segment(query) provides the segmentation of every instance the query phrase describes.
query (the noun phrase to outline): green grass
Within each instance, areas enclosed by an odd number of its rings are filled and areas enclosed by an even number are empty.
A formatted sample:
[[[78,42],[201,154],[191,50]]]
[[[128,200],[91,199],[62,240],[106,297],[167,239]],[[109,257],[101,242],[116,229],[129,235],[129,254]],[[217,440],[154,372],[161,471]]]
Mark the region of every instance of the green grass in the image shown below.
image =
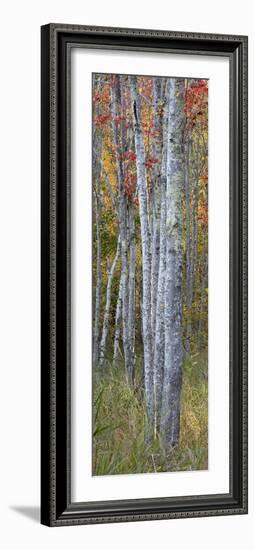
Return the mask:
[[[149,448],[144,442],[144,425],[145,411],[142,386],[140,359],[136,362],[136,380],[132,388],[127,383],[121,362],[114,369],[110,364],[94,376],[93,387],[93,475],[179,471],[189,470],[205,470],[208,466],[208,394],[207,371],[207,353],[193,355],[185,362],[183,370],[183,382],[181,404],[181,422],[179,447],[169,452],[164,449],[159,438]]]

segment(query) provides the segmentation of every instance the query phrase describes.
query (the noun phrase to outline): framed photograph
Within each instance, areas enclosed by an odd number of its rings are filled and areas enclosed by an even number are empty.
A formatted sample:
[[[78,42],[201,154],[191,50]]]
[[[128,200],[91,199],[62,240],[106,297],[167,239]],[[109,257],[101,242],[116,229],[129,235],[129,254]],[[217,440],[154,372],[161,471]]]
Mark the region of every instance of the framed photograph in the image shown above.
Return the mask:
[[[42,150],[41,178],[42,188],[42,245],[41,496],[41,523],[50,526],[178,518],[247,513],[247,79],[247,37],[222,35],[54,24],[48,24],[41,30]]]

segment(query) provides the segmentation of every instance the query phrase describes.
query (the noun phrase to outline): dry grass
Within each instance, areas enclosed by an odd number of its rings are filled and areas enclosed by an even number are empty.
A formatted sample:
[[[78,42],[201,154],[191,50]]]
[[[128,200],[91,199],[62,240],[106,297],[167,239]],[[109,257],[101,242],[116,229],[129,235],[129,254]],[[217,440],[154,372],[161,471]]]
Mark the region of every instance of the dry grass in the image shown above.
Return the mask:
[[[128,386],[121,363],[114,370],[111,365],[104,369],[103,373],[94,377],[93,460],[93,475],[100,475],[175,471],[206,470],[208,463],[208,392],[207,369],[207,353],[193,355],[185,362],[183,372],[183,382],[181,406],[181,419],[180,442],[179,447],[167,453],[158,438],[151,447],[147,447],[144,442],[144,424],[145,412],[140,372],[141,368],[140,363],[137,364],[137,379],[133,387]]]

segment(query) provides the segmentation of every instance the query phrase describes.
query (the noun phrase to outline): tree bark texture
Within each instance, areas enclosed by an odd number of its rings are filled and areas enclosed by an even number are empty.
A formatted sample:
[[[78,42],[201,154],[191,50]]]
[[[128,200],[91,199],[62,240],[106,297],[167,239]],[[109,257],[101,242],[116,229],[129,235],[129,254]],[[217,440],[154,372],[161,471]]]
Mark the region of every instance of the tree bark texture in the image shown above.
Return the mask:
[[[93,193],[95,213],[96,231],[96,286],[95,293],[94,316],[93,349],[93,365],[96,367],[98,363],[100,328],[100,313],[101,291],[101,245],[100,228],[101,206],[100,186],[101,168],[101,163],[100,161],[102,149],[102,142],[103,142],[101,129],[95,127],[93,135],[93,160],[92,164],[93,172],[92,176],[93,182]],[[96,114],[99,114],[99,108],[96,109]],[[93,82],[93,87],[95,87],[95,82]]]
[[[131,87],[135,146],[137,161],[137,182],[139,202],[139,207],[141,230],[142,263],[143,287],[143,302],[142,306],[143,326],[144,360],[144,372],[147,414],[149,427],[148,432],[151,427],[153,420],[154,405],[153,384],[152,351],[151,303],[151,265],[150,242],[150,233],[148,213],[147,188],[147,183],[145,161],[145,153],[142,129],[142,122],[141,103],[137,83],[137,79],[134,75],[130,77]]]
[[[180,403],[183,353],[182,346],[182,239],[183,226],[182,215],[182,198],[184,174],[183,169],[183,138],[182,134],[183,100],[184,81],[175,79],[167,80],[167,85],[169,100],[169,122],[167,156],[167,173],[166,196],[167,213],[166,218],[166,269],[165,292],[165,349],[164,372],[161,418],[161,436],[166,447],[178,446],[180,425]]]
[[[112,87],[112,115],[113,141],[115,149],[118,183],[119,226],[120,230],[121,250],[122,276],[122,313],[123,335],[123,346],[125,361],[126,372],[128,373],[130,369],[130,349],[128,335],[128,254],[127,231],[127,216],[126,199],[124,193],[124,172],[123,163],[121,159],[122,143],[121,129],[117,123],[117,118],[121,117],[121,94],[120,79],[118,75],[115,75]]]
[[[111,301],[111,292],[112,282],[117,262],[119,257],[120,249],[120,236],[119,236],[117,245],[117,249],[112,265],[108,265],[108,278],[106,294],[106,303],[105,307],[103,325],[102,330],[102,334],[100,346],[100,355],[99,362],[100,368],[103,364],[105,359],[105,354],[108,334],[109,328],[109,321]]]

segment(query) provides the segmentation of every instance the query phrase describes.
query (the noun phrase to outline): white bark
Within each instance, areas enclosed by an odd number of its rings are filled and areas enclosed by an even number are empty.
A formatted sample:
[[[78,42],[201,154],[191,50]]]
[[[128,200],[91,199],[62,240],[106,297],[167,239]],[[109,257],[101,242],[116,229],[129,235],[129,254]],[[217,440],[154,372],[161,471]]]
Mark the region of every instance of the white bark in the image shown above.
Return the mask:
[[[166,447],[172,447],[177,445],[179,441],[180,419],[180,405],[182,358],[182,306],[181,302],[182,278],[182,201],[183,179],[182,144],[183,88],[184,80],[169,79],[167,83],[169,98],[170,116],[168,136],[167,181],[167,208],[166,231],[166,270],[165,293],[165,350],[164,375],[161,416],[161,436]]]
[[[156,317],[157,294],[158,280],[159,273],[160,251],[160,221],[154,212],[153,221],[153,226],[152,247],[151,270],[151,321],[152,329],[153,347],[155,344]]]
[[[201,264],[202,266],[202,277],[201,288],[200,311],[200,315],[198,327],[198,338],[199,350],[202,346],[203,342],[203,338],[202,331],[204,323],[203,318],[205,307],[206,301],[206,297],[207,295],[206,290],[208,286],[208,260],[207,247],[205,243],[204,242],[203,247]]]
[[[100,267],[101,259],[101,249],[100,226],[100,192],[94,192],[95,211],[96,229],[97,252],[96,255],[96,278],[95,301],[94,324],[93,354],[93,364],[96,368],[98,361],[99,340],[100,324],[100,310],[101,288],[101,265]]]
[[[160,251],[160,211],[161,189],[161,155],[163,138],[162,137],[162,118],[160,114],[160,92],[162,83],[160,78],[154,78],[154,131],[159,133],[159,136],[153,140],[153,156],[159,161],[155,165],[153,171],[152,202],[152,216],[153,220],[152,224],[153,230],[151,238],[151,307],[151,315],[153,346],[153,352],[154,354],[156,319],[156,312],[157,292],[159,271]]]
[[[186,217],[186,294],[187,316],[186,341],[186,352],[189,353],[190,351],[190,346],[192,330],[191,316],[192,296],[192,277],[191,254],[191,210],[190,197],[189,164],[189,139],[187,135],[185,146],[185,154],[184,177],[185,195]]]
[[[123,277],[122,276],[122,271],[121,273],[119,286],[117,303],[115,319],[115,328],[114,341],[113,362],[113,366],[115,366],[120,353],[120,338],[121,330],[122,308],[122,286],[123,288],[122,281]]]
[[[136,253],[135,234],[135,230],[134,209],[132,204],[129,204],[129,247],[130,251],[129,264],[129,293],[128,316],[128,330],[129,352],[129,364],[128,377],[130,382],[132,382],[134,375],[135,347],[135,259]]]
[[[118,204],[119,224],[121,244],[122,281],[122,313],[123,335],[123,346],[126,372],[129,373],[129,352],[128,329],[128,254],[127,231],[127,222],[126,199],[124,193],[124,173],[123,164],[121,160],[122,148],[122,137],[116,122],[116,117],[121,115],[121,92],[119,76],[115,74],[112,89],[112,118],[113,140],[116,153],[116,160],[118,184]]]
[[[157,302],[156,307],[155,340],[154,349],[154,363],[153,367],[154,373],[154,398],[155,402],[154,411],[154,435],[156,436],[159,429],[161,406],[165,355],[165,287],[166,265],[166,215],[167,211],[166,198],[167,169],[168,151],[169,115],[169,103],[168,90],[166,87],[164,99],[163,121],[162,128],[162,142],[163,144],[162,153],[160,185],[160,232],[159,255],[159,264],[158,283],[156,287]]]
[[[101,367],[103,364],[105,359],[107,340],[109,328],[109,321],[111,301],[111,290],[114,273],[119,256],[120,252],[120,238],[119,236],[117,245],[117,249],[112,265],[108,265],[108,277],[106,295],[106,303],[105,307],[103,324],[101,341],[100,346],[100,351],[99,366]]]
[[[95,293],[94,316],[93,348],[93,365],[96,367],[98,363],[100,328],[100,313],[101,291],[101,248],[100,225],[101,203],[101,192],[100,188],[101,168],[102,134],[101,129],[96,128],[94,124],[93,133],[93,164],[92,162],[93,172],[92,176],[93,180],[93,196],[95,212],[96,232],[96,245],[97,249],[96,256],[96,282]],[[99,115],[99,110],[97,106],[95,108],[95,115]],[[93,80],[93,86],[95,86],[95,82]]]
[[[191,259],[191,266],[192,288],[192,301],[195,302],[196,300],[196,286],[197,276],[198,238],[198,215],[199,189],[200,165],[200,152],[199,145],[195,148],[192,142],[192,178],[193,182],[192,189],[192,236]]]
[[[132,101],[135,147],[137,159],[137,179],[141,233],[142,250],[143,300],[142,308],[143,326],[144,358],[144,373],[148,426],[147,441],[152,436],[149,432],[152,427],[154,399],[153,390],[152,346],[151,313],[151,268],[150,237],[148,211],[147,190],[147,182],[145,164],[145,154],[142,127],[141,103],[138,89],[137,78],[134,76],[130,76]]]
[[[154,351],[154,363],[153,367],[154,375],[154,434],[156,436],[158,431],[159,425],[162,393],[165,349],[165,320],[164,322],[165,308],[164,298],[165,290],[166,251],[166,207],[165,184],[165,179],[162,178],[161,183],[162,187],[161,187],[160,238],[160,254],[159,265],[158,284],[156,290],[157,295],[156,310],[155,336]]]

